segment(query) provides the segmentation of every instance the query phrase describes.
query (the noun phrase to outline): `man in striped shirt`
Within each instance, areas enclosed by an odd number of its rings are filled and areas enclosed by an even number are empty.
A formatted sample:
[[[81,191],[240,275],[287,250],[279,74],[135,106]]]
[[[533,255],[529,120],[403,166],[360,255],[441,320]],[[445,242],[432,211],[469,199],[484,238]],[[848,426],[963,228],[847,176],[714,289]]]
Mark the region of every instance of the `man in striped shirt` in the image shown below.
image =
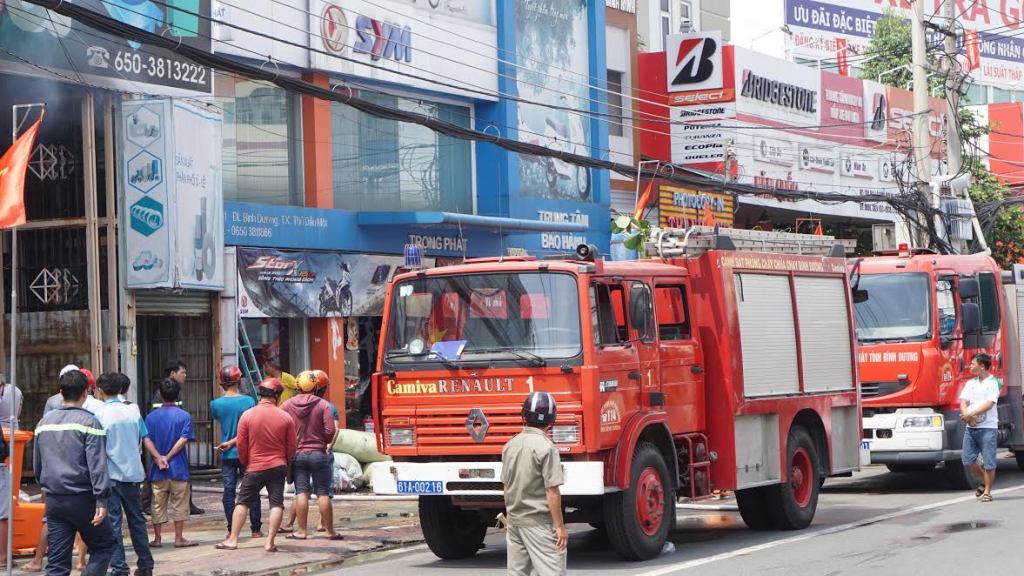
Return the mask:
[[[115,538],[107,514],[107,501],[110,485],[104,439],[105,433],[95,416],[83,408],[88,384],[86,375],[73,369],[60,378],[60,388],[64,403],[62,407],[45,415],[35,429],[33,468],[40,487],[46,496],[45,511],[48,528],[48,555],[47,576],[65,576],[70,574],[72,550],[76,532],[81,535],[90,552],[89,563],[82,575],[87,576],[102,576],[106,574],[115,546]]]

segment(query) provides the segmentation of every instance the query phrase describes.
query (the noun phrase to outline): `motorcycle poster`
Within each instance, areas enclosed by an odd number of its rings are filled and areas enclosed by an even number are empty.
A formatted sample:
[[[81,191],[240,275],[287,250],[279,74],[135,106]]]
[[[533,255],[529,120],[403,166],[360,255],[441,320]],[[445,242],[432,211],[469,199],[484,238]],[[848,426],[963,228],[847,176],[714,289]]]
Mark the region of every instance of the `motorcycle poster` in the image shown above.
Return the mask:
[[[237,248],[237,259],[239,279],[239,306],[241,316],[249,318],[336,317],[381,316],[387,283],[395,275],[404,271],[404,256],[395,256],[303,251],[290,251],[260,248]],[[432,267],[432,259],[424,258],[424,265]]]
[[[519,140],[568,153],[589,156],[590,132],[588,111],[590,106],[587,70],[589,66],[587,23],[587,2],[583,0],[519,0],[517,7],[517,87],[520,98],[539,104],[521,102],[517,105]],[[520,154],[521,193],[526,196],[587,202],[592,201],[592,175],[590,169],[570,164],[560,159]]]

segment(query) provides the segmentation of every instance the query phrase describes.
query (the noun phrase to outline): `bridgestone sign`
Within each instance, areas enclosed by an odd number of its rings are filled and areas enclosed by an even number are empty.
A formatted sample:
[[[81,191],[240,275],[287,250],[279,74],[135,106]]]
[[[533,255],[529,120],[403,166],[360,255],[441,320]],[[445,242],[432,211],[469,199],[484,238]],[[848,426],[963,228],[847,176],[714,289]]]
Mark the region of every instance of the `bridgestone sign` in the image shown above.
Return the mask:
[[[743,76],[743,83],[741,96],[807,113],[817,113],[817,93],[809,89],[759,76],[745,69]]]

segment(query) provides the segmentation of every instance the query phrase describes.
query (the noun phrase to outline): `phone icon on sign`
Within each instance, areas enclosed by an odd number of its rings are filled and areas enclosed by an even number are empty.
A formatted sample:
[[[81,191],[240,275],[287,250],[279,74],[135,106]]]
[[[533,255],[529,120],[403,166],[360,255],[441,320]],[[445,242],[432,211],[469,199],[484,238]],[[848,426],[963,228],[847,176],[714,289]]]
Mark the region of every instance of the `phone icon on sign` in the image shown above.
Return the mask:
[[[109,60],[110,58],[109,51],[102,47],[92,46],[87,48],[88,64],[93,67],[102,68],[109,68]]]

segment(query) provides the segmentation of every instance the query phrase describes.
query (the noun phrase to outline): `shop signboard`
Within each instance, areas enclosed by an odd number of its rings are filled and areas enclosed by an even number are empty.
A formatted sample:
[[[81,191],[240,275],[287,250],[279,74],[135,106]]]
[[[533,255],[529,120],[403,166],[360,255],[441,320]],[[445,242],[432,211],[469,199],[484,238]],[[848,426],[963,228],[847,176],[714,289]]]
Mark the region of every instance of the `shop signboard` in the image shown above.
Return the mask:
[[[173,53],[102,33],[66,16],[61,15],[24,0],[0,0],[0,43],[4,48],[0,58],[22,64],[28,61],[43,68],[95,78],[98,83],[139,92],[139,83],[210,94],[213,85],[212,70]],[[125,24],[167,37],[178,38],[183,44],[206,51],[211,51],[211,0],[72,0],[75,4],[108,16]]]
[[[249,318],[272,317],[345,317],[378,316],[382,313],[387,284],[395,275],[404,271],[404,258],[400,256],[303,251],[290,251],[265,248],[238,248],[237,253],[239,288],[238,302],[240,316]],[[433,258],[424,258],[423,266],[433,267]]]
[[[219,109],[168,99],[152,99],[123,102],[120,109],[119,144],[120,189],[124,191],[121,213],[128,215],[123,236],[126,249],[126,288],[185,288],[220,290],[224,287],[222,255],[224,251],[223,221],[219,216],[223,210],[221,186],[221,134],[222,116]]]
[[[913,4],[908,0],[844,0],[840,1],[798,0],[784,0],[785,23],[792,32],[789,49],[793,55],[802,58],[835,60],[838,47],[844,41],[849,49],[851,62],[856,62],[858,54],[864,54],[874,32],[875,26],[886,10],[893,10],[899,16],[909,20]],[[954,2],[955,20],[975,41],[971,43],[977,57],[971,60],[977,67],[970,72],[975,82],[1016,89],[1024,78],[1024,39],[1021,34],[1024,23],[1024,11],[1020,1],[990,0],[986,2]],[[943,5],[947,0],[923,0],[925,20],[941,22]],[[942,38],[937,32],[932,32],[929,39],[929,45],[941,44]],[[963,42],[959,42],[959,50],[963,53]]]
[[[709,214],[715,224],[729,227],[733,226],[734,218],[735,199],[732,194],[709,191],[701,191],[664,185],[659,187],[659,209],[660,225],[664,227],[683,228],[707,222]]]
[[[175,99],[173,106],[174,157],[169,172],[173,185],[176,214],[176,245],[177,279],[180,287],[219,290],[224,287],[223,264],[224,242],[223,219],[219,216],[223,211],[222,180],[222,131],[223,115],[219,108],[205,106]]]

